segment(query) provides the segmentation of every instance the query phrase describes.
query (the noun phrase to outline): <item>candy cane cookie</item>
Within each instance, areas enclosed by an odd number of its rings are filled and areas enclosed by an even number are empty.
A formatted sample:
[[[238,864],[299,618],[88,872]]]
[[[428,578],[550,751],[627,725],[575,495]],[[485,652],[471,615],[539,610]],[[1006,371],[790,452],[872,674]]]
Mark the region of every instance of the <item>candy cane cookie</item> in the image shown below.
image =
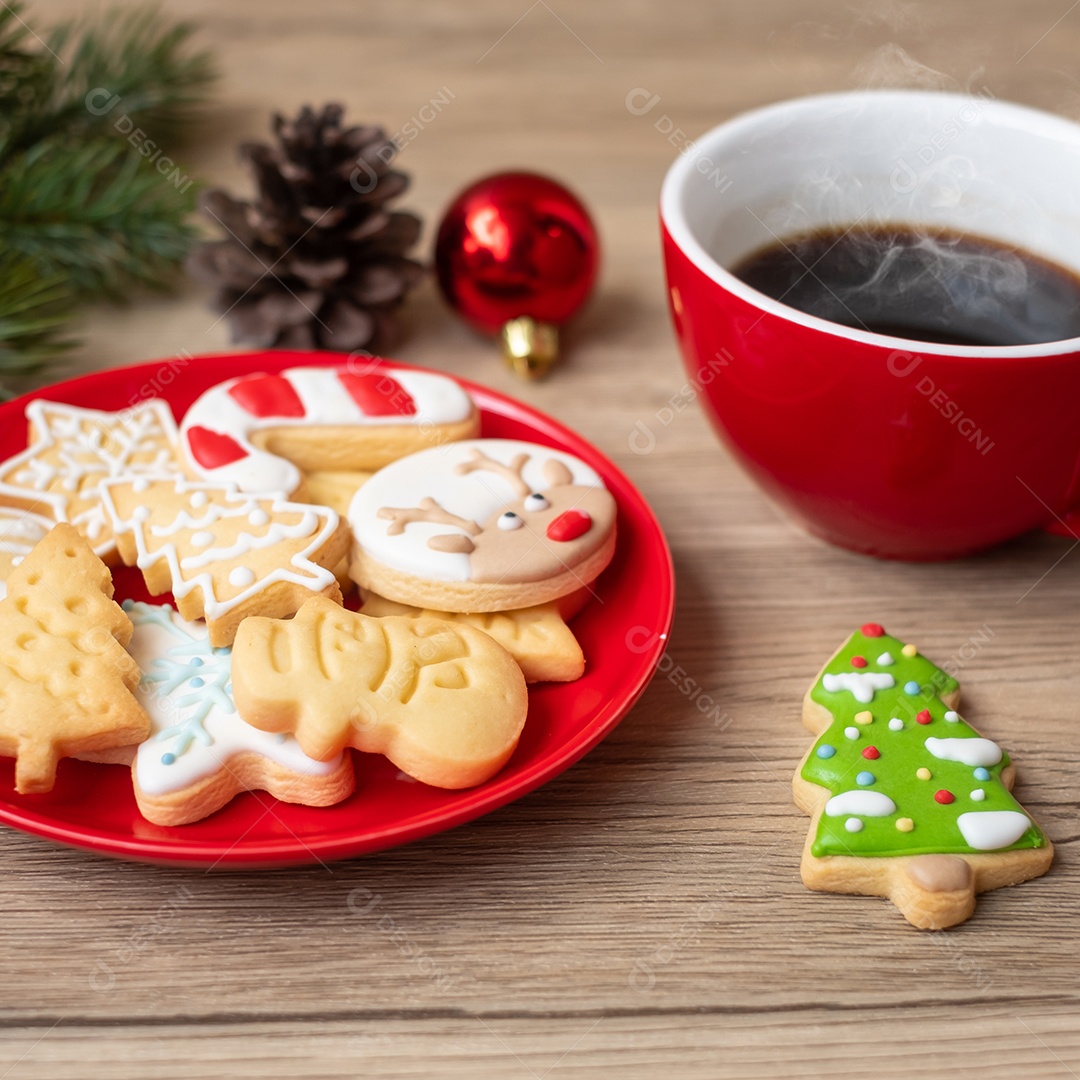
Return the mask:
[[[307,471],[372,471],[414,451],[477,435],[480,415],[474,402],[455,380],[434,373],[400,369],[357,372],[337,368],[307,367],[288,369],[278,374],[255,374],[229,380],[210,388],[190,407],[181,424],[180,439],[184,461],[195,478],[235,484],[243,491],[297,493]]]

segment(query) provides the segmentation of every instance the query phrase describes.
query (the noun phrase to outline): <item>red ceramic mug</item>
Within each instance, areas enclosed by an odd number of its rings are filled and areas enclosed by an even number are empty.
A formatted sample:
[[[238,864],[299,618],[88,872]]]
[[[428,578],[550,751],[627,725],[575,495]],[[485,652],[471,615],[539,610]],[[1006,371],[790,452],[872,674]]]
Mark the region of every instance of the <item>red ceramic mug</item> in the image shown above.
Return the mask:
[[[966,346],[925,343],[853,329],[802,313],[747,286],[727,269],[776,240],[804,231],[871,222],[945,228],[1013,245],[1080,274],[1080,125],[1046,113],[990,99],[913,91],[867,91],[803,98],[744,114],[708,132],[670,167],[661,194],[661,221],[671,315],[692,383],[723,442],[769,495],[810,531],[838,545],[887,558],[931,559],[961,556],[1044,525],[1061,532],[1080,503],[1080,338],[1023,346]]]

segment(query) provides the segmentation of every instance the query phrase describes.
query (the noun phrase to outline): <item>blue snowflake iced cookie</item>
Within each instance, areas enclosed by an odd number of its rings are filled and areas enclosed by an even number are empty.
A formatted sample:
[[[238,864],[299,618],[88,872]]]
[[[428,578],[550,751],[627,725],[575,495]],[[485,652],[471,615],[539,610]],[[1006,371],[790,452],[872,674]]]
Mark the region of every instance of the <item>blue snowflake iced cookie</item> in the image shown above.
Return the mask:
[[[123,606],[135,629],[128,649],[143,673],[136,697],[151,719],[152,735],[136,749],[132,776],[139,809],[148,820],[158,825],[179,825],[197,821],[216,811],[243,790],[264,790],[282,801],[317,806],[334,804],[354,791],[354,777],[349,754],[340,754],[328,761],[317,761],[304,754],[294,738],[261,731],[244,722],[233,701],[231,649],[211,647],[204,624],[185,622],[171,607],[126,601]]]

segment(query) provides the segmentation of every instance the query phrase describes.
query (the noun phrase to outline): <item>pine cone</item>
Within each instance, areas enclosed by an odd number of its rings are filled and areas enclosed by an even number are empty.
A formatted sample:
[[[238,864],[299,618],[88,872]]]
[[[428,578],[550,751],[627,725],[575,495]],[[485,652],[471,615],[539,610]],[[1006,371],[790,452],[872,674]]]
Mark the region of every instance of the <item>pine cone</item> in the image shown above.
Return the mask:
[[[234,340],[257,346],[342,351],[389,347],[397,333],[394,313],[424,270],[405,254],[418,240],[422,221],[411,213],[386,210],[386,204],[407,189],[409,176],[388,167],[397,150],[381,128],[370,125],[342,128],[343,106],[329,103],[317,114],[306,105],[294,121],[275,114],[272,127],[278,144],[246,143],[240,149],[255,178],[259,194],[253,202],[235,199],[220,188],[206,192],[199,202],[204,213],[227,233],[226,238],[201,244],[187,260],[190,274],[215,288],[214,307],[228,319]]]

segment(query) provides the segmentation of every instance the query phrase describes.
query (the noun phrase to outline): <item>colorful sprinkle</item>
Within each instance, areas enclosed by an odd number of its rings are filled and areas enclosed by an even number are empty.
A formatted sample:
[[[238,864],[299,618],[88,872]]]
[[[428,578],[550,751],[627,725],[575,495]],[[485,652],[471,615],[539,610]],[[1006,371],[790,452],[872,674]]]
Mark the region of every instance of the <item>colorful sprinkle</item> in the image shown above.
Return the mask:
[[[847,738],[851,740],[857,740],[860,736],[859,728],[850,726],[845,728],[844,733]]]
[[[978,789],[974,789],[971,793],[971,799],[975,801],[983,801],[986,796],[986,792],[980,788]]]
[[[849,832],[854,833],[862,831],[864,824],[859,818],[848,818],[845,822],[845,829]]]
[[[868,709],[855,714],[853,718],[855,722],[861,725],[867,725],[873,722],[873,715]]]
[[[920,683],[913,681],[908,681],[904,686],[904,690],[906,694],[913,696],[918,695],[921,691]]]
[[[861,786],[867,786],[875,783],[876,779],[875,775],[868,771],[860,771],[856,777],[856,782]]]
[[[945,721],[952,723],[957,723],[960,719],[959,714],[953,710],[945,711],[944,717]]]
[[[918,769],[916,773],[917,778],[921,780],[928,780],[932,778],[932,772],[927,768],[923,767]]]
[[[884,652],[878,657],[876,662],[880,666],[892,666],[895,662],[894,657],[888,652]]]
[[[893,717],[889,721],[888,727],[893,731],[900,731],[904,729],[904,723],[902,719]]]
[[[169,752],[167,752],[161,756],[161,762],[166,765],[170,765],[176,762],[176,754]]]
[[[197,689],[201,688],[205,684],[204,680],[200,677],[195,677],[190,678],[189,683],[190,687]]]
[[[826,759],[832,758],[837,752],[835,747],[829,744],[822,744],[817,750],[817,755],[819,758]]]
[[[934,799],[940,804],[947,805],[953,803],[955,800],[955,796],[949,791],[945,789],[942,789],[935,792]]]
[[[914,827],[914,821],[910,818],[905,817],[903,818],[899,818],[896,822],[896,828],[902,832],[911,832]]]
[[[880,759],[880,752],[876,747],[871,745],[862,750],[862,756],[867,759],[872,760]]]
[[[913,657],[917,655],[917,647],[913,644],[905,644],[902,649],[902,655],[909,658]]]
[[[851,658],[850,662],[853,667],[858,668],[864,668],[867,666],[867,662],[865,658],[859,655],[856,655]]]
[[[198,657],[192,657],[189,662],[189,666],[196,667],[200,667],[204,664],[202,658]]]
[[[860,632],[867,637],[882,637],[885,633],[884,629],[880,624],[874,623],[867,623],[860,628]]]
[[[924,709],[919,712],[916,717],[916,722],[921,725],[926,725],[932,723],[932,716],[929,710]]]
[[[974,778],[980,781],[986,781],[990,779],[990,773],[985,767],[979,767],[974,770]]]

